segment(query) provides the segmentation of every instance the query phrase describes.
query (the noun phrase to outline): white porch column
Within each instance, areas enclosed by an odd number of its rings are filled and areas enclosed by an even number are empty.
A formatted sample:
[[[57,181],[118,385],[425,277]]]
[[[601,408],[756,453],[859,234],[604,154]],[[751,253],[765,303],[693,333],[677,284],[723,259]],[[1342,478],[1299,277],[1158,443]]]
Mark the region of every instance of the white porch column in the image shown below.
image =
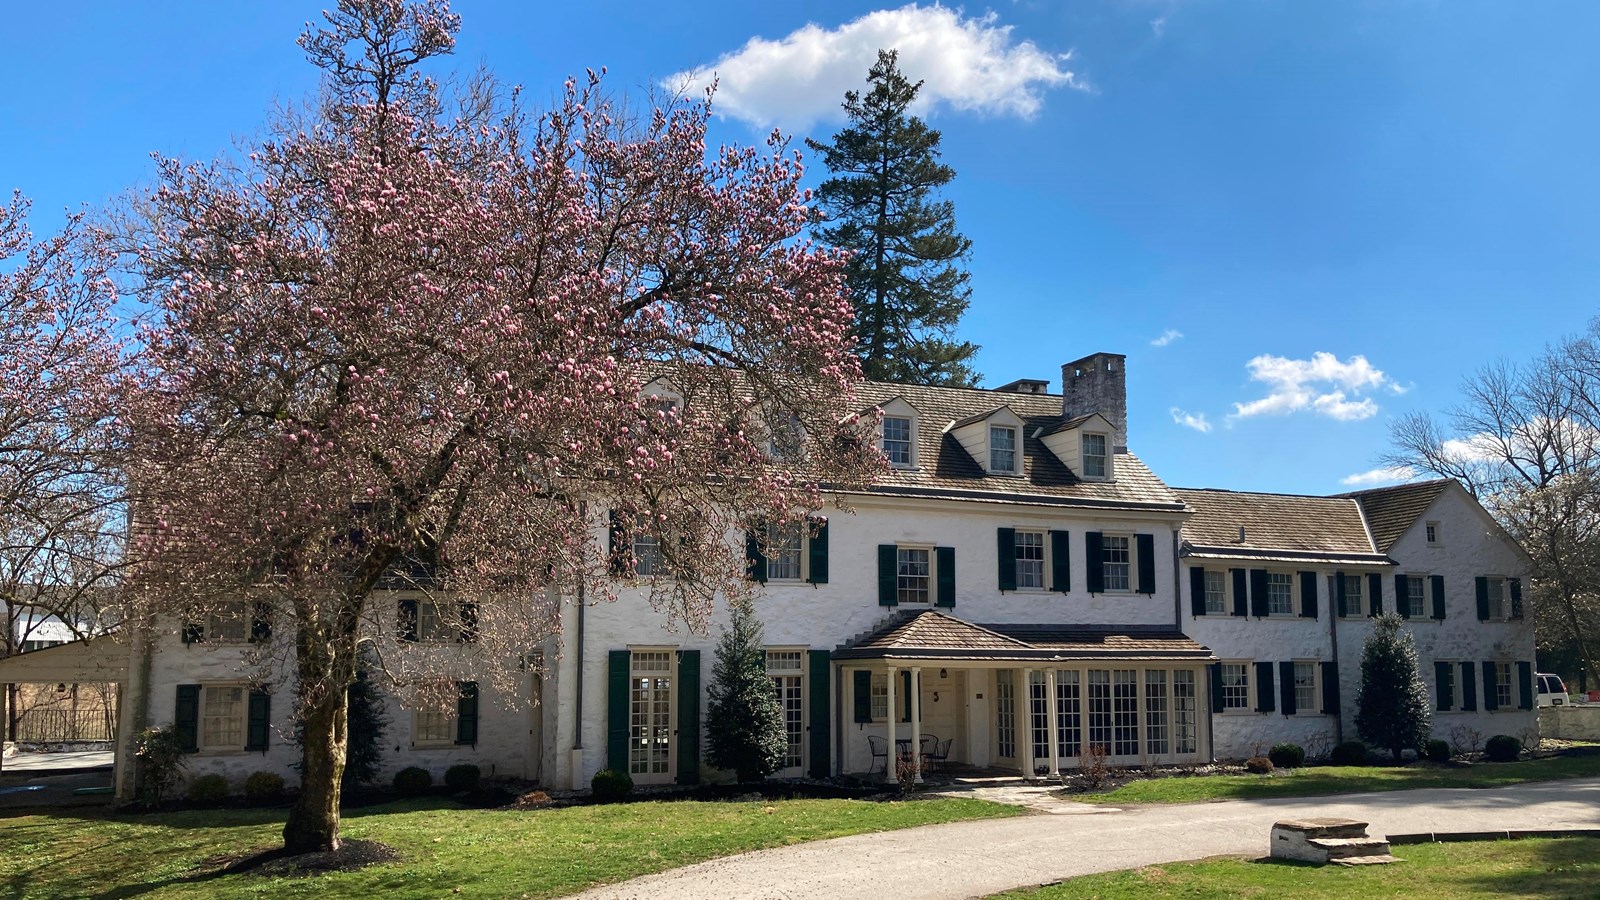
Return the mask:
[[[897,758],[897,723],[896,686],[898,671],[894,665],[888,665],[887,672],[886,712],[886,736],[887,742],[885,770],[886,781],[894,782],[898,780]]]
[[[920,677],[920,667],[911,667],[911,748],[912,762],[914,774],[914,783],[922,783],[920,744],[921,734],[920,699],[921,692]]]
[[[1026,753],[1019,752],[1019,759],[1025,762],[1023,769],[1024,777],[1030,779],[1036,777],[1037,759],[1034,755],[1033,724],[1034,709],[1032,691],[1032,676],[1035,670],[1030,668],[1022,670],[1022,691],[1024,703],[1022,707],[1025,711],[1018,724],[1018,739],[1027,749]]]
[[[1057,696],[1057,669],[1046,669],[1046,684],[1045,711],[1047,718],[1047,737],[1049,744],[1048,756],[1049,760],[1049,774],[1053,777],[1060,776],[1059,753],[1059,724],[1056,712]]]

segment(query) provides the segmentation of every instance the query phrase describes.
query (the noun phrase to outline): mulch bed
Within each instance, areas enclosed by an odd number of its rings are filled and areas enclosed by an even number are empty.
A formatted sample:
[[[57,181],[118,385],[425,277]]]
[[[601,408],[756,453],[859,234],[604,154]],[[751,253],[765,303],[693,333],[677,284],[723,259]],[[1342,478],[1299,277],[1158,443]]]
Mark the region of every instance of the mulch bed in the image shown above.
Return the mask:
[[[337,851],[321,851],[292,855],[279,848],[243,855],[220,856],[205,860],[198,867],[201,871],[192,881],[236,874],[246,874],[262,877],[302,877],[340,871],[353,871],[373,865],[394,861],[400,858],[399,852],[389,845],[377,841],[361,840],[343,840]]]

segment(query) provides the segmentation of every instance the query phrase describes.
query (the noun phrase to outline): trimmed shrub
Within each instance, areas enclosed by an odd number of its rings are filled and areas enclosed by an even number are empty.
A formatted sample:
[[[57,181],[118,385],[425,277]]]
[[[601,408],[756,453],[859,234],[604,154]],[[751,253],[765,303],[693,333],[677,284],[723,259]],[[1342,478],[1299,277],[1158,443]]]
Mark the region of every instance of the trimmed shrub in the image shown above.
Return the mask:
[[[272,772],[258,771],[248,776],[244,783],[244,795],[249,802],[256,803],[265,803],[277,800],[285,793],[285,779],[280,775]]]
[[[198,805],[215,805],[226,801],[230,792],[229,784],[225,776],[218,774],[208,774],[193,779],[187,787],[186,800]]]
[[[444,776],[444,783],[453,792],[472,791],[478,789],[481,781],[481,770],[477,765],[469,764],[457,764],[448,768]]]
[[[1269,758],[1257,756],[1247,759],[1245,763],[1245,768],[1247,772],[1254,774],[1269,774],[1274,771],[1274,763]]]
[[[1285,742],[1273,746],[1268,753],[1268,758],[1276,768],[1298,768],[1304,765],[1306,753],[1302,747],[1293,743]]]
[[[1500,734],[1489,738],[1485,746],[1485,755],[1488,760],[1498,762],[1505,762],[1516,761],[1519,757],[1522,747],[1521,741],[1515,736]]]
[[[432,788],[433,782],[431,774],[426,770],[419,767],[408,767],[396,773],[393,783],[395,791],[403,796],[416,796],[426,793]]]
[[[603,769],[596,773],[591,782],[592,794],[597,802],[608,803],[621,801],[631,794],[634,786],[631,776],[625,772]]]
[[[1430,761],[1438,763],[1444,763],[1449,761],[1452,755],[1450,746],[1447,741],[1439,739],[1430,739],[1424,744],[1423,753],[1424,758]]]
[[[134,749],[141,797],[157,805],[161,804],[176,785],[186,765],[186,750],[172,727],[143,729],[135,738]]]
[[[1356,766],[1368,764],[1368,750],[1364,743],[1357,741],[1347,741],[1336,746],[1330,754],[1330,760],[1334,765],[1347,766]]]

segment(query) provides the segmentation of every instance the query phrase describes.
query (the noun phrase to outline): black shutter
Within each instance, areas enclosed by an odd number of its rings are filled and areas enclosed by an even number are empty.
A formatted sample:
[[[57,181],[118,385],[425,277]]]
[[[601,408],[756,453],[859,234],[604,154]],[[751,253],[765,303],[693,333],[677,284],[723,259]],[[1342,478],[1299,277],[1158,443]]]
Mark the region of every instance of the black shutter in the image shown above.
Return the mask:
[[[1190,567],[1190,576],[1191,608],[1193,616],[1198,617],[1206,615],[1205,579],[1205,570],[1200,567]]]
[[[265,752],[268,748],[270,725],[270,695],[263,690],[252,690],[248,697],[246,740],[245,750]]]
[[[1488,593],[1488,578],[1483,576],[1477,576],[1475,580],[1475,584],[1477,607],[1477,616],[1480,621],[1487,621],[1490,617],[1490,613]]]
[[[1519,683],[1519,709],[1530,710],[1534,708],[1534,692],[1532,662],[1522,661],[1517,663]]]
[[[825,779],[831,776],[830,749],[831,740],[830,715],[831,662],[829,650],[809,650],[808,655],[809,661],[808,698],[809,774],[814,778]]]
[[[1242,569],[1231,569],[1233,596],[1233,606],[1232,615],[1241,617],[1248,616],[1249,610],[1247,591],[1246,571]]]
[[[1337,663],[1333,661],[1326,661],[1321,663],[1321,669],[1323,714],[1332,715],[1340,715],[1340,689]]]
[[[1395,605],[1397,613],[1404,619],[1409,619],[1411,615],[1411,607],[1409,595],[1408,576],[1397,573],[1394,577],[1395,593]]]
[[[1442,575],[1434,575],[1429,578],[1432,596],[1432,618],[1436,620],[1445,620],[1447,613],[1447,607],[1444,584],[1444,579]]]
[[[1003,591],[1015,591],[1016,585],[1015,528],[997,528],[997,568],[998,590]]]
[[[901,669],[900,674],[902,683],[900,687],[901,704],[902,708],[901,722],[909,722],[911,718],[912,672],[908,669]]]
[[[475,681],[458,682],[457,719],[457,731],[455,743],[459,745],[476,745],[478,741],[479,703],[479,692],[478,685]]]
[[[1301,603],[1300,616],[1314,619],[1318,617],[1318,597],[1317,576],[1315,572],[1304,571],[1299,573],[1301,592]]]
[[[1475,711],[1477,707],[1477,680],[1474,663],[1464,660],[1460,665],[1460,671],[1462,691],[1462,701],[1461,710],[1466,711]]]
[[[1374,617],[1383,614],[1382,577],[1379,573],[1370,573],[1368,577],[1369,609],[1369,615]]]
[[[631,654],[626,650],[613,650],[608,653],[607,738],[607,768],[617,772],[627,773],[629,769],[629,707]]]
[[[1068,531],[1050,530],[1049,535],[1051,546],[1052,591],[1066,593],[1070,592],[1070,556],[1069,535]]]
[[[198,643],[203,641],[204,637],[204,627],[201,623],[195,622],[186,622],[181,627],[181,639],[184,644]]]
[[[272,608],[270,603],[263,601],[257,601],[252,604],[252,610],[249,642],[254,643],[270,643],[272,634],[271,612]]]
[[[955,547],[937,547],[935,552],[936,560],[936,606],[953,609],[956,599],[956,582]]]
[[[1275,704],[1273,680],[1273,664],[1269,662],[1256,662],[1254,667],[1257,684],[1257,711],[1265,713],[1274,712]]]
[[[1156,565],[1153,534],[1136,534],[1137,573],[1138,581],[1137,592],[1146,595],[1152,595],[1156,592],[1155,581],[1155,573]]]
[[[878,546],[878,580],[879,606],[896,607],[898,600],[897,546],[892,544],[883,544]]]
[[[1294,715],[1297,711],[1294,671],[1295,664],[1291,661],[1279,663],[1280,691],[1280,704],[1282,712],[1285,716]]]
[[[829,521],[825,518],[814,518],[810,520],[811,528],[810,541],[808,547],[809,563],[808,582],[814,584],[826,584],[829,580]]]
[[[1268,572],[1263,569],[1252,569],[1250,572],[1251,614],[1257,617],[1265,617],[1269,615],[1268,594]]]
[[[678,752],[678,783],[687,785],[698,784],[700,779],[701,731],[701,691],[702,675],[700,650],[683,650],[678,653],[678,689],[677,706]]]
[[[397,606],[397,636],[400,641],[414,642],[418,640],[418,600],[408,598],[399,600]]]
[[[479,635],[479,607],[476,602],[464,601],[459,604],[458,610],[460,619],[460,643],[477,643]]]
[[[763,527],[747,530],[745,543],[746,561],[746,578],[761,583],[767,582],[767,561],[761,547],[761,543]]]
[[[1342,618],[1348,615],[1346,584],[1346,575],[1341,571],[1334,574],[1336,607],[1337,615]]]
[[[1086,532],[1085,537],[1086,573],[1087,589],[1090,594],[1104,593],[1104,563],[1103,536],[1101,532]]]
[[[1214,713],[1224,713],[1224,703],[1222,679],[1221,663],[1212,663],[1208,665],[1210,677],[1211,708]]]
[[[1508,580],[1511,598],[1511,606],[1510,619],[1523,619],[1523,604],[1522,583],[1520,578],[1512,578]]]
[[[613,577],[627,577],[632,575],[631,555],[631,547],[619,512],[614,509],[609,511],[608,538],[608,570]]]
[[[176,687],[176,695],[173,726],[173,733],[182,751],[188,753],[198,752],[198,733],[200,694],[200,685],[181,684]]]
[[[871,722],[871,684],[872,672],[859,669],[852,672],[853,693],[853,721],[859,724]]]
[[[1483,708],[1487,711],[1498,710],[1497,676],[1495,664],[1491,661],[1485,661],[1481,663],[1483,687]]]
[[[1436,685],[1436,710],[1441,711],[1449,711],[1452,707],[1454,690],[1453,679],[1454,670],[1452,664],[1448,662],[1436,661],[1434,665]]]

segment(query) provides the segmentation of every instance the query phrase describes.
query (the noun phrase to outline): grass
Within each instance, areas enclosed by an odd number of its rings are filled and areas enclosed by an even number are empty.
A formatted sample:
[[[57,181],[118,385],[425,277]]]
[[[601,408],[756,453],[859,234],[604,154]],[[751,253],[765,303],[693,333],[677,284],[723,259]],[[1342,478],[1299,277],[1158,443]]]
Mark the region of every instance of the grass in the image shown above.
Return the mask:
[[[1089,803],[1114,805],[1191,803],[1217,800],[1326,795],[1431,788],[1490,788],[1530,782],[1600,776],[1600,754],[1551,757],[1508,763],[1479,763],[1467,768],[1450,768],[1430,765],[1397,767],[1373,766],[1347,767],[1321,766],[1279,771],[1269,775],[1224,775],[1156,778],[1134,781],[1106,793],[1070,795],[1074,799]]]
[[[228,810],[119,817],[108,813],[67,810],[0,820],[0,894],[10,898],[158,898],[313,897],[321,898],[550,897],[729,854],[832,837],[960,820],[1018,815],[1016,808],[960,798],[907,801],[795,800],[760,802],[649,802],[530,811],[464,809],[446,800],[410,801],[352,811],[342,826],[345,837],[382,841],[401,851],[401,861],[356,871],[288,879],[242,874],[195,879],[197,863],[219,855],[244,853],[273,846],[281,828],[282,810]]]
[[[1353,898],[1593,898],[1600,889],[1600,840],[1582,837],[1491,842],[1413,845],[1393,848],[1402,862],[1390,865],[1348,869],[1264,860],[1215,859],[1075,878],[1053,885],[998,895],[1011,900],[1131,900],[1157,896],[1181,897],[1190,900],[1223,900],[1227,898],[1327,898],[1341,900]]]

